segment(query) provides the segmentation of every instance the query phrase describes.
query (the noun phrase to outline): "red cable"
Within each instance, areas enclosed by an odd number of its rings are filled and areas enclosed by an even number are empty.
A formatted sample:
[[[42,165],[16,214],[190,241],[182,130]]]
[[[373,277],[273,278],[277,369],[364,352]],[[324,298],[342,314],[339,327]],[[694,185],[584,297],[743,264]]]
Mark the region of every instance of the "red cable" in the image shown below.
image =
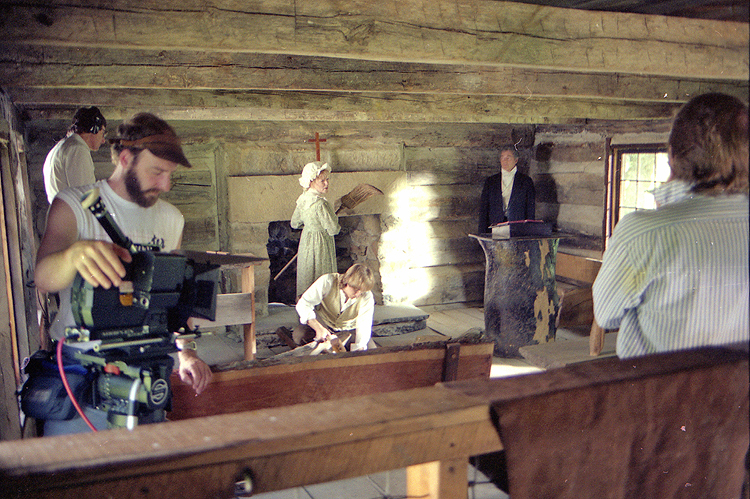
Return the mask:
[[[64,370],[62,358],[62,353],[63,339],[58,340],[57,349],[57,365],[66,391],[78,413],[93,432],[97,432],[97,430],[84,413],[83,409],[81,408],[72,391],[67,380]]]

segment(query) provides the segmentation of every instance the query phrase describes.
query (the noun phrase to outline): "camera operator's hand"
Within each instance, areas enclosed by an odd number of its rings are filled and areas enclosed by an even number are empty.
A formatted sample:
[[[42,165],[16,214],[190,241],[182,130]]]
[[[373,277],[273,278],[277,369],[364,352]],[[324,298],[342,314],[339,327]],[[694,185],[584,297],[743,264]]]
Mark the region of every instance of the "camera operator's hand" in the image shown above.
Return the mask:
[[[192,386],[198,396],[208,385],[212,378],[212,373],[210,367],[198,357],[195,350],[182,350],[178,352],[179,362],[179,374],[182,381]]]
[[[85,240],[74,243],[68,250],[69,256],[74,266],[84,279],[95,287],[100,286],[108,290],[111,286],[119,286],[125,274],[125,268],[122,262],[130,262],[132,258],[128,250],[112,243],[104,241],[89,241]]]
[[[77,223],[72,210],[65,202],[55,198],[48,214],[48,225],[38,251],[35,272],[35,285],[43,292],[57,292],[71,285],[77,273],[94,286],[110,287],[114,285],[118,287],[126,271],[122,262],[131,262],[130,253],[123,248],[106,241],[78,240]]]

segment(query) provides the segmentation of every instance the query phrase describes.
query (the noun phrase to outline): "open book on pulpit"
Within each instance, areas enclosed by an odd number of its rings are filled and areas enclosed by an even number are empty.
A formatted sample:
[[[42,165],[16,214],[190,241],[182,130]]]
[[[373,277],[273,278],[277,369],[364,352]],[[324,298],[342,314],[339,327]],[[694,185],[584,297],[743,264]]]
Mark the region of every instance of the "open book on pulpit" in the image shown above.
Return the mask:
[[[510,221],[497,224],[491,226],[492,239],[501,239],[513,237],[546,237],[551,236],[552,230],[552,224],[541,220],[521,220],[517,221]]]

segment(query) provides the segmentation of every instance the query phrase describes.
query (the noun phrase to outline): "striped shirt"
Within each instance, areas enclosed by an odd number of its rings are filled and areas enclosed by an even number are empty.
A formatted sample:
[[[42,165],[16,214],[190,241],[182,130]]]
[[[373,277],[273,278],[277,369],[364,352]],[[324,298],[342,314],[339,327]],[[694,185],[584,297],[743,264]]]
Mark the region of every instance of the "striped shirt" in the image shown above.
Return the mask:
[[[604,256],[600,271],[593,285],[594,312],[597,323],[605,329],[619,329],[616,350],[618,356],[624,358],[711,345],[722,345],[750,341],[748,267],[748,197],[744,195],[720,196],[716,197],[696,195],[654,210],[639,211],[626,215],[616,226]]]

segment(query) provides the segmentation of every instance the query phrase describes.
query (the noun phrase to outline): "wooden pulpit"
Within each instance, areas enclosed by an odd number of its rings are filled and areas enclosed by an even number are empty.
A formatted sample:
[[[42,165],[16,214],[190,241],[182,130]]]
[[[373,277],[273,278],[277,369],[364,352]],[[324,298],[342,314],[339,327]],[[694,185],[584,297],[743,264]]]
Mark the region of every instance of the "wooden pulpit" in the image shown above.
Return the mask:
[[[556,332],[556,320],[559,309],[559,298],[556,287],[555,274],[555,262],[559,239],[555,237],[518,237],[499,239],[484,236],[470,235],[480,243],[486,257],[484,300],[485,333],[495,341],[495,355],[508,358],[520,358],[519,347],[554,341]]]

